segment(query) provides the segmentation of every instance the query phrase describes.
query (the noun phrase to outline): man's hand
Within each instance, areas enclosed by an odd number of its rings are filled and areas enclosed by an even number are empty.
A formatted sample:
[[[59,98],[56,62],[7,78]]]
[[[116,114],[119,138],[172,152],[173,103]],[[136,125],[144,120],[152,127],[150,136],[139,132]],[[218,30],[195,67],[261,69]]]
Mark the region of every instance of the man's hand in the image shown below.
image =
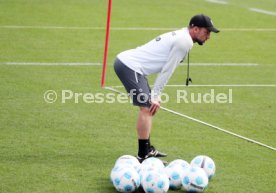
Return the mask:
[[[149,111],[152,116],[154,116],[159,109],[160,107],[160,101],[157,101],[153,100],[152,99],[151,104]]]

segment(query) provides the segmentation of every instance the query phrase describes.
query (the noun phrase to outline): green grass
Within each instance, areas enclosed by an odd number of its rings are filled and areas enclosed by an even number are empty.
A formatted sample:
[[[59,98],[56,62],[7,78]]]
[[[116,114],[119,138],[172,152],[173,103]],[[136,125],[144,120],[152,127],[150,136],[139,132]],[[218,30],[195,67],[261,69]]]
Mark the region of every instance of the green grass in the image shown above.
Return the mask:
[[[137,143],[135,127],[138,109],[129,104],[110,103],[86,103],[79,97],[79,104],[72,100],[61,103],[61,90],[71,90],[76,93],[106,93],[110,92],[100,88],[101,66],[42,66],[0,65],[0,192],[7,193],[85,192],[102,193],[116,193],[109,180],[109,173],[116,159],[123,154],[136,154]],[[203,46],[194,45],[191,55],[191,63],[258,63],[256,67],[207,67],[191,66],[191,75],[194,84],[276,84],[276,52],[275,16],[247,11],[252,7],[276,12],[275,1],[247,0],[243,1],[231,0],[228,5],[213,4],[202,0],[172,1],[158,0],[147,1],[122,0],[113,2],[112,27],[178,28],[186,26],[191,15],[203,12],[211,16],[216,26],[223,30],[218,34],[212,34],[211,39]],[[105,27],[107,2],[98,0],[63,1],[12,0],[0,2],[0,63],[13,62],[102,62],[105,30],[75,29],[8,28],[2,26],[52,26],[75,27]],[[151,141],[160,149],[169,153],[168,161],[180,158],[190,161],[195,155],[206,154],[213,158],[217,166],[216,176],[210,183],[206,193],[233,193],[256,192],[274,193],[276,152],[253,144],[161,110],[154,119]],[[275,147],[276,87],[215,87],[215,92],[227,93],[230,88],[233,92],[233,104],[208,104],[176,103],[177,89],[184,89],[191,93],[208,93],[212,87],[167,87],[164,91],[170,95],[170,101],[163,106]],[[106,85],[121,85],[111,65],[117,53],[123,50],[135,47],[144,43],[167,30],[144,30],[122,31],[111,30]],[[178,68],[168,84],[184,84],[186,75],[186,65]],[[50,105],[44,101],[43,94],[50,89],[58,92],[58,100]],[[275,29],[266,31],[226,31],[230,28],[239,29]],[[149,78],[151,85],[154,81],[154,76]]]

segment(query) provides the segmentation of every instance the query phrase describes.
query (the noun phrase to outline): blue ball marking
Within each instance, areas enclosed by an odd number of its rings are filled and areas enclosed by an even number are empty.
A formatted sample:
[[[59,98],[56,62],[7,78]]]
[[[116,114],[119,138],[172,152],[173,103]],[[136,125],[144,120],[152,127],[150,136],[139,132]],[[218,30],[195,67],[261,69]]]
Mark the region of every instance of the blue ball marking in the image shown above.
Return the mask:
[[[214,167],[212,163],[209,163],[208,166],[209,169],[213,169],[213,167]]]
[[[197,157],[199,158],[196,158],[194,162],[195,164],[199,165],[202,161],[201,157]]]
[[[127,185],[124,187],[124,191],[127,192],[131,192],[132,190],[132,186],[131,185]]]
[[[188,185],[190,182],[190,180],[188,176],[185,176],[183,179],[183,184]]]
[[[150,173],[146,178],[146,181],[149,182],[153,179],[153,177]]]
[[[159,180],[157,184],[157,187],[161,189],[164,188],[165,184],[163,180]]]
[[[127,172],[125,174],[124,172],[124,177],[127,179],[131,179],[131,173]]]
[[[203,178],[199,176],[196,178],[196,184],[199,185],[203,184]]]
[[[172,177],[173,180],[178,180],[180,177],[178,173],[177,172],[173,172],[171,177]]]
[[[119,178],[115,178],[114,182],[115,186],[121,185],[120,184],[120,179]]]

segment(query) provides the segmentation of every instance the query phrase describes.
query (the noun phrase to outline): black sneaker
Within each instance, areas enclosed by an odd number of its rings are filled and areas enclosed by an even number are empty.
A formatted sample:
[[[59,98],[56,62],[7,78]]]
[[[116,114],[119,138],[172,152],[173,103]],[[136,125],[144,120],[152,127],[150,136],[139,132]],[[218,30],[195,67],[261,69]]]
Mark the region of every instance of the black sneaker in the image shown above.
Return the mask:
[[[153,152],[149,152],[145,157],[140,157],[137,155],[136,157],[141,164],[145,159],[152,157],[153,157],[155,156],[151,153]]]
[[[156,150],[154,146],[150,146],[150,148],[148,154],[144,157],[142,158],[138,156],[136,157],[141,164],[145,159],[146,159],[150,157],[165,157],[168,155],[165,153],[163,153],[157,150],[157,148]]]
[[[136,156],[136,157],[141,164],[145,159],[152,157],[154,157],[152,155],[148,155],[146,156],[143,158],[142,158],[138,156]],[[169,165],[167,164],[169,163],[165,160],[160,159],[164,165],[165,166]]]
[[[165,153],[163,153],[157,150],[157,148],[156,150],[154,146],[150,146],[148,156],[150,153],[151,157],[165,157],[168,155]]]

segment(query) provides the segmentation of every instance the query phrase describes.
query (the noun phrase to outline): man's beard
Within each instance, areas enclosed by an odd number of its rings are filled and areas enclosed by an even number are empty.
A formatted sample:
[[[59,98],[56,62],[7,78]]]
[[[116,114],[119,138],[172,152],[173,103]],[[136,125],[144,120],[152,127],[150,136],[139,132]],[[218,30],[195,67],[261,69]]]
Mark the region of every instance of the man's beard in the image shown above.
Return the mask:
[[[202,45],[206,42],[204,41],[202,41],[196,38],[195,41],[196,42],[200,45]]]

